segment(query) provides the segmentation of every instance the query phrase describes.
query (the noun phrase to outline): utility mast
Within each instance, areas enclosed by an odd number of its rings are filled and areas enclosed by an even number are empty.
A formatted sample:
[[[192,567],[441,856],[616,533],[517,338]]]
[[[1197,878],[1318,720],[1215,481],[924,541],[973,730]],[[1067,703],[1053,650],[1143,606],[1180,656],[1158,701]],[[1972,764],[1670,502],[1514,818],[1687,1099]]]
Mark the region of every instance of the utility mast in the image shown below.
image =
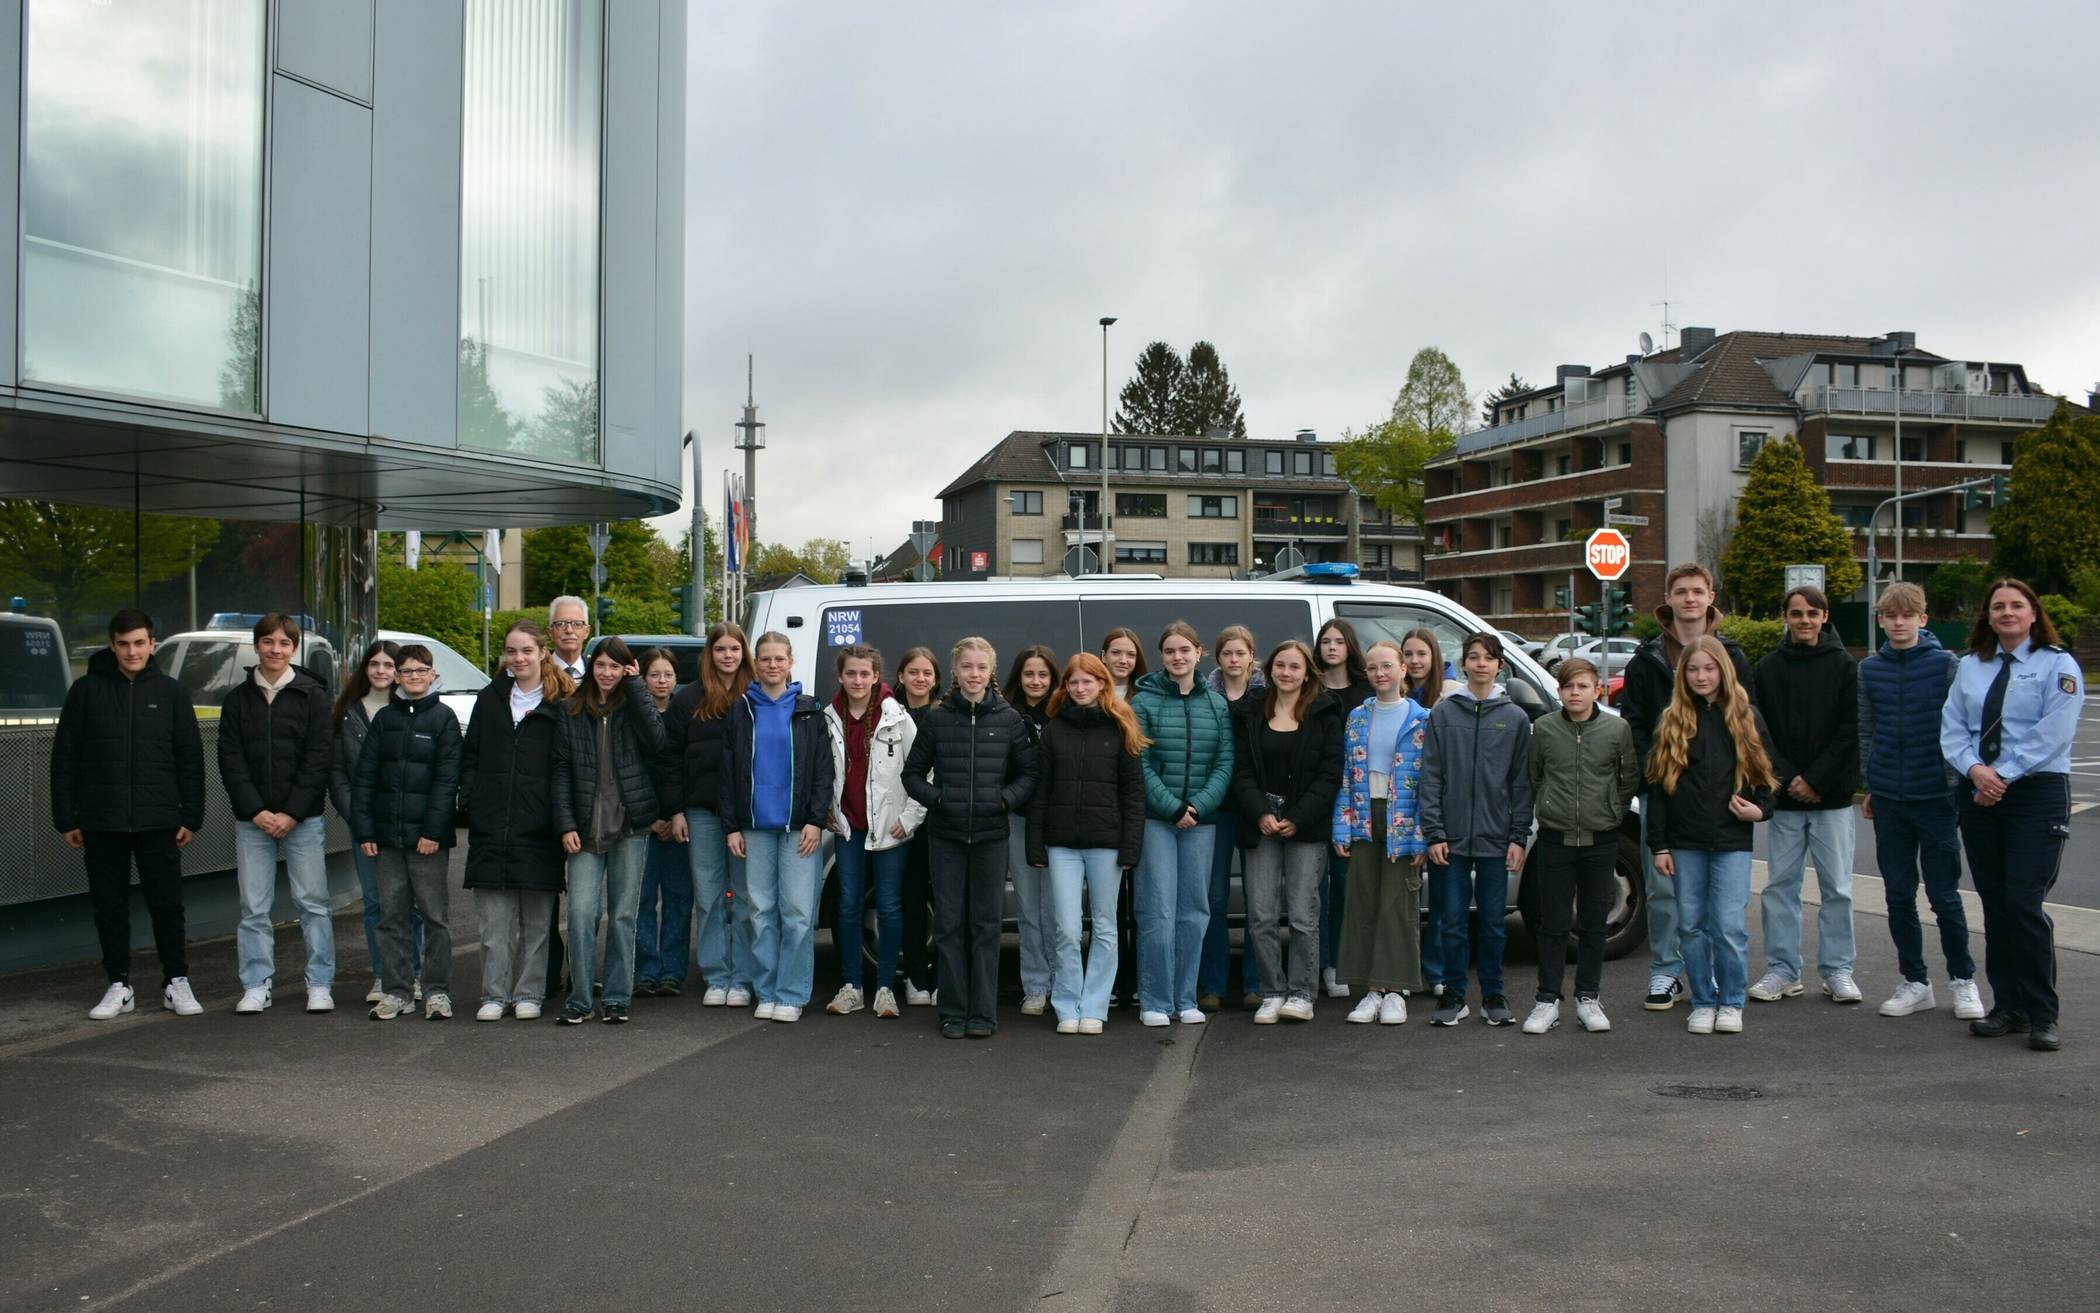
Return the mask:
[[[744,477],[743,496],[747,542],[754,544],[758,541],[756,514],[756,455],[765,447],[764,424],[758,417],[753,388],[753,357],[747,353],[747,398],[740,421],[734,426],[740,431],[734,447],[744,453]]]

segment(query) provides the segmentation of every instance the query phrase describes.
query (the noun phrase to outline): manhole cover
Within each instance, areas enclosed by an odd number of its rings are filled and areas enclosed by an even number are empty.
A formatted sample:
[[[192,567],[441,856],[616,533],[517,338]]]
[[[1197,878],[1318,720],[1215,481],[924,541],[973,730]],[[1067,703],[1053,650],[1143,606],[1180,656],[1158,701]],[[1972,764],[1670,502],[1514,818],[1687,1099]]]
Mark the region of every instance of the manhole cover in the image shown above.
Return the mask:
[[[1650,1092],[1662,1097],[1731,1102],[1755,1100],[1763,1097],[1760,1090],[1750,1086],[1700,1083],[1665,1083],[1651,1086]]]

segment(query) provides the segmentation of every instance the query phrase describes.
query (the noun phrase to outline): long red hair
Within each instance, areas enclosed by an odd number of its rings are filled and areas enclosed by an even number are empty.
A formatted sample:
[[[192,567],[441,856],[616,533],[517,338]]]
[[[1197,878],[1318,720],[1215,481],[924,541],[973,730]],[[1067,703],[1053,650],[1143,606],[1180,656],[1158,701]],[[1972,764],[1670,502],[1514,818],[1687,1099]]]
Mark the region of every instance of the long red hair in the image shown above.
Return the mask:
[[[1100,658],[1090,653],[1080,652],[1067,662],[1057,688],[1050,697],[1046,714],[1054,719],[1069,700],[1068,689],[1069,680],[1074,673],[1085,673],[1099,682],[1102,688],[1096,703],[1122,732],[1125,749],[1130,755],[1138,755],[1151,744],[1141,731],[1130,704],[1116,692],[1110,672]]]

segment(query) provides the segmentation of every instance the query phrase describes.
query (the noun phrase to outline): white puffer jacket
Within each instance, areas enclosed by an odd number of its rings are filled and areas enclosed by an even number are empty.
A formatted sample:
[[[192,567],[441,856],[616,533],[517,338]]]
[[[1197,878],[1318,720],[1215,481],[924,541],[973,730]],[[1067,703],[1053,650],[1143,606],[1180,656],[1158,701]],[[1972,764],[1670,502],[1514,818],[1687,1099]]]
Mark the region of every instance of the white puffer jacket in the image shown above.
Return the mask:
[[[902,783],[903,768],[916,736],[916,723],[895,699],[885,696],[881,701],[877,722],[870,736],[866,807],[868,826],[866,849],[876,852],[906,843],[926,817],[926,807],[908,797]],[[841,837],[851,837],[840,806],[846,779],[846,728],[834,705],[828,703],[823,711],[832,742],[834,794],[830,830]],[[892,823],[900,823],[907,837],[903,841],[891,835]]]

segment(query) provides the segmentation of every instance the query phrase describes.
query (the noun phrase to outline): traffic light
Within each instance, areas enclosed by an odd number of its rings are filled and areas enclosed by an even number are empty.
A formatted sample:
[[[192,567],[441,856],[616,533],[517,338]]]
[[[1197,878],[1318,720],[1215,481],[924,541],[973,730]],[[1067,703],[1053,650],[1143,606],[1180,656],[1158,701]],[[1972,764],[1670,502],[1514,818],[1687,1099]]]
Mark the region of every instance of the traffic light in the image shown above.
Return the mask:
[[[1988,486],[1973,486],[1965,490],[1964,509],[1991,509],[2004,505],[2009,499],[2009,478],[2005,475],[1996,475],[1991,478]]]
[[[1554,605],[1556,609],[1568,609],[1572,602],[1572,595],[1570,587],[1566,585],[1557,586],[1554,593]]]
[[[676,631],[681,633],[692,632],[693,610],[693,586],[689,583],[677,587],[672,590],[671,608],[673,612]]]
[[[1617,636],[1625,634],[1631,629],[1634,615],[1629,592],[1607,588],[1604,592],[1604,633],[1608,636]]]
[[[1595,636],[1603,636],[1605,620],[1604,607],[1600,602],[1582,605],[1576,609],[1575,627],[1579,632]]]
[[[615,599],[609,596],[601,597],[599,623],[601,632],[614,632],[613,625],[613,620],[615,609]]]

